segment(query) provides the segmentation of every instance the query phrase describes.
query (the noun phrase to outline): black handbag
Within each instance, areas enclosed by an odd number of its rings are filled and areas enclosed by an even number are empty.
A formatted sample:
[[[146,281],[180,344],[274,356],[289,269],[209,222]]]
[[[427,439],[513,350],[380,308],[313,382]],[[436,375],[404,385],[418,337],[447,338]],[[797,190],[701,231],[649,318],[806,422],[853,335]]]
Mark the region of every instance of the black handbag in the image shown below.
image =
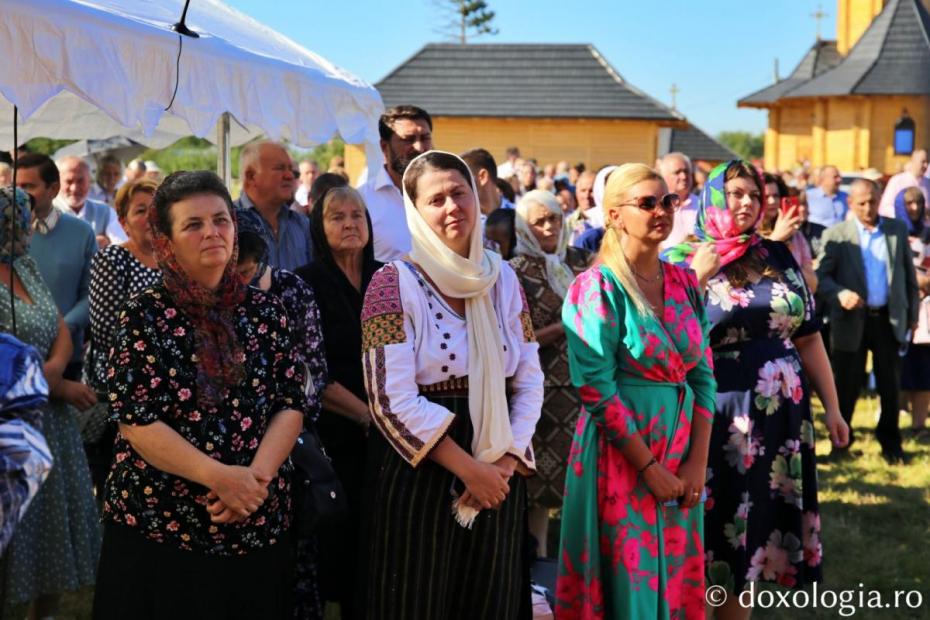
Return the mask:
[[[315,431],[305,429],[299,436],[290,456],[295,467],[292,482],[296,520],[296,532],[301,539],[310,535],[318,528],[338,521],[344,517],[348,510],[347,500],[341,483],[332,466],[331,461]]]

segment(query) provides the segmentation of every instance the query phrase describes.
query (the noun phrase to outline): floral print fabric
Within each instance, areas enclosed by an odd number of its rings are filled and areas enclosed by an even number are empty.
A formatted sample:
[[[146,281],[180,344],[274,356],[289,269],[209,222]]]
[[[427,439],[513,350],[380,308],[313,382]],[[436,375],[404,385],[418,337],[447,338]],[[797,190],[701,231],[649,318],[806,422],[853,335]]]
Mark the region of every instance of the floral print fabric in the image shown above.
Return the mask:
[[[814,452],[814,435],[808,388],[802,374],[800,358],[791,339],[818,332],[819,326],[800,270],[784,244],[764,240],[756,250],[764,261],[782,276],[778,279],[766,277],[742,287],[732,287],[724,270],[708,282],[707,315],[713,326],[710,337],[718,386],[716,409],[710,447],[705,525],[708,583],[740,591],[748,581],[768,581],[795,588],[820,579],[822,557]]]
[[[162,421],[202,452],[224,464],[249,466],[273,416],[283,409],[301,410],[305,402],[296,347],[292,346],[286,313],[279,301],[255,288],[246,288],[244,301],[233,310],[231,324],[243,354],[237,361],[242,367],[243,381],[225,387],[218,402],[204,406],[198,401],[198,361],[195,331],[187,315],[176,306],[164,286],[154,287],[128,301],[123,308],[108,371],[112,417],[124,425],[144,425]],[[206,554],[237,555],[275,543],[289,527],[291,508],[289,481],[290,461],[286,461],[268,487],[269,494],[260,509],[238,524],[212,524],[206,509],[206,487],[159,470],[145,461],[120,434],[116,441],[114,462],[105,488],[104,519],[140,530],[149,539]]]
[[[693,415],[710,419],[716,389],[705,337],[703,305],[693,273],[666,263],[664,268],[665,308],[657,317],[642,318],[620,284],[607,267],[600,264],[579,275],[568,291],[562,314],[567,336],[571,379],[579,392],[583,405],[569,457],[563,512],[556,603],[557,618],[703,618],[704,612],[703,508],[699,505],[691,510],[659,505],[633,466],[624,458],[621,448],[634,433],[641,437],[656,459],[674,474],[688,456]]]

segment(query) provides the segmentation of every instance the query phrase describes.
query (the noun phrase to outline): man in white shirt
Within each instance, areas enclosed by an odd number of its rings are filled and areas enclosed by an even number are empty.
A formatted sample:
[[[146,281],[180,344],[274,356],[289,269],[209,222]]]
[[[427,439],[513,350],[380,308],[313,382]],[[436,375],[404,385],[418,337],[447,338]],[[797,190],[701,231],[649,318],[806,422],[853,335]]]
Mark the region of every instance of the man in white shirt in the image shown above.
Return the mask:
[[[56,162],[60,174],[61,190],[54,203],[57,208],[89,223],[94,230],[99,248],[103,248],[112,243],[117,244],[125,242],[128,238],[119,223],[117,214],[111,206],[88,198],[91,176],[88,164],[78,156],[67,156]]]
[[[115,195],[121,183],[122,173],[122,164],[118,158],[112,155],[107,155],[102,158],[98,164],[95,183],[91,188],[88,197],[93,200],[113,206]]]
[[[126,166],[123,176],[122,183],[129,183],[144,178],[146,174],[146,167],[144,161],[140,159],[133,159]]]
[[[673,226],[668,238],[663,242],[662,247],[667,248],[683,242],[688,235],[693,234],[698,210],[699,200],[698,195],[692,194],[693,180],[693,170],[690,158],[685,154],[678,152],[670,152],[658,160],[658,170],[665,180],[669,192],[677,194],[680,200],[680,208],[674,215]]]
[[[567,216],[565,224],[571,231],[569,244],[573,245],[588,230],[602,225],[602,218],[597,218],[597,210],[593,190],[594,183],[596,176],[594,172],[584,171],[578,176],[575,186],[576,210]]]
[[[389,108],[379,119],[380,145],[386,164],[357,189],[366,203],[373,224],[375,257],[378,261],[385,262],[401,258],[411,250],[411,237],[406,221],[401,184],[404,172],[412,160],[433,148],[432,133],[432,119],[426,111],[415,106],[406,105]]]
[[[925,176],[928,168],[928,155],[926,149],[918,149],[913,152],[910,160],[905,166],[905,170],[890,178],[881,199],[879,207],[879,216],[892,218],[896,217],[895,210],[895,198],[903,191],[910,187],[918,187],[924,195],[925,204],[930,204],[930,180]]]
[[[513,146],[506,149],[505,153],[506,159],[503,163],[498,166],[497,173],[498,178],[508,180],[517,174],[516,164],[518,159],[520,158],[520,151],[518,147]]]
[[[319,167],[316,161],[309,159],[302,159],[299,164],[299,177],[300,183],[296,191],[294,199],[296,203],[305,208],[309,206],[308,203],[309,192],[315,179],[319,176]]]

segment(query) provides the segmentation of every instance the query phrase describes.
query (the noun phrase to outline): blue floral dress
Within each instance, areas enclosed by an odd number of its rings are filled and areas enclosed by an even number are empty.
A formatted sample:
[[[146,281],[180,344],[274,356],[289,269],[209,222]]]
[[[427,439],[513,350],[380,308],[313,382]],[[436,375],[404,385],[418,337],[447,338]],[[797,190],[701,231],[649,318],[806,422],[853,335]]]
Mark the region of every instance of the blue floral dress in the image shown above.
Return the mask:
[[[748,581],[768,581],[795,588],[821,579],[822,555],[814,447],[814,435],[808,385],[801,370],[801,361],[792,339],[818,332],[820,325],[813,312],[813,303],[797,264],[785,244],[765,241],[754,251],[778,276],[764,276],[757,282],[734,288],[726,278],[727,266],[707,283],[707,316],[712,326],[710,337],[717,383],[717,397],[708,464],[708,496],[705,508],[705,547],[709,583],[740,591]]]
[[[54,459],[52,469],[18,526],[0,565],[0,608],[0,612],[11,612],[11,606],[29,601],[42,594],[50,594],[73,590],[94,583],[100,540],[100,531],[89,471],[73,408],[63,401],[52,398],[42,410],[42,430]],[[14,261],[13,268],[33,302],[29,303],[19,297],[15,299],[17,337],[34,347],[45,360],[58,335],[58,312],[51,294],[31,256],[21,256]],[[0,281],[0,331],[12,332],[12,319],[8,284]]]

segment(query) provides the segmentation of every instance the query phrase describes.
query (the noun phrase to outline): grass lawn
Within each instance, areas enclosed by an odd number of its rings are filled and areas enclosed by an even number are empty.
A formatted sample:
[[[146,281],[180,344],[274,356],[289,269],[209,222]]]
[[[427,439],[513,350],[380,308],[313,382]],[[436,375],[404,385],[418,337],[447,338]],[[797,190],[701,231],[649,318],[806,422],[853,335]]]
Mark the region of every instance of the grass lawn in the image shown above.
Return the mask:
[[[911,456],[910,464],[891,467],[882,460],[879,448],[870,431],[874,428],[877,399],[860,399],[855,425],[858,437],[854,450],[862,454],[850,461],[835,463],[822,461],[818,467],[824,556],[825,583],[818,590],[853,590],[852,603],[858,605],[861,590],[867,604],[870,590],[881,591],[882,604],[893,601],[894,591],[919,590],[924,598],[921,609],[908,609],[902,594],[900,609],[857,609],[852,617],[889,619],[930,618],[930,439],[914,440],[906,431],[904,448]],[[757,609],[753,618],[824,618],[850,617],[850,609],[841,617],[838,604],[826,599],[833,609]],[[90,618],[92,588],[66,595],[59,618]],[[819,410],[816,429],[818,434],[817,453],[822,457],[830,451]],[[901,429],[910,428],[910,417],[902,414]],[[326,620],[337,620],[339,616],[330,609]],[[910,602],[917,603],[913,594]]]
[[[858,604],[861,589],[868,604],[870,590],[881,591],[882,603],[893,602],[894,590],[919,590],[924,598],[920,609],[908,609],[902,593],[899,609],[858,609],[853,617],[895,619],[930,617],[930,439],[915,440],[904,430],[904,449],[912,458],[907,465],[888,466],[882,459],[879,448],[870,431],[875,425],[878,402],[872,399],[860,399],[854,423],[858,438],[853,451],[863,453],[853,460],[837,463],[821,461],[818,466],[819,495],[824,556],[824,581],[817,590],[854,590],[853,604]],[[752,615],[756,618],[839,618],[838,604],[832,609],[759,609]],[[817,455],[822,457],[830,452],[829,440],[822,424],[822,412],[817,410]],[[911,428],[910,416],[901,414],[901,430]],[[916,604],[915,594],[910,601]]]

